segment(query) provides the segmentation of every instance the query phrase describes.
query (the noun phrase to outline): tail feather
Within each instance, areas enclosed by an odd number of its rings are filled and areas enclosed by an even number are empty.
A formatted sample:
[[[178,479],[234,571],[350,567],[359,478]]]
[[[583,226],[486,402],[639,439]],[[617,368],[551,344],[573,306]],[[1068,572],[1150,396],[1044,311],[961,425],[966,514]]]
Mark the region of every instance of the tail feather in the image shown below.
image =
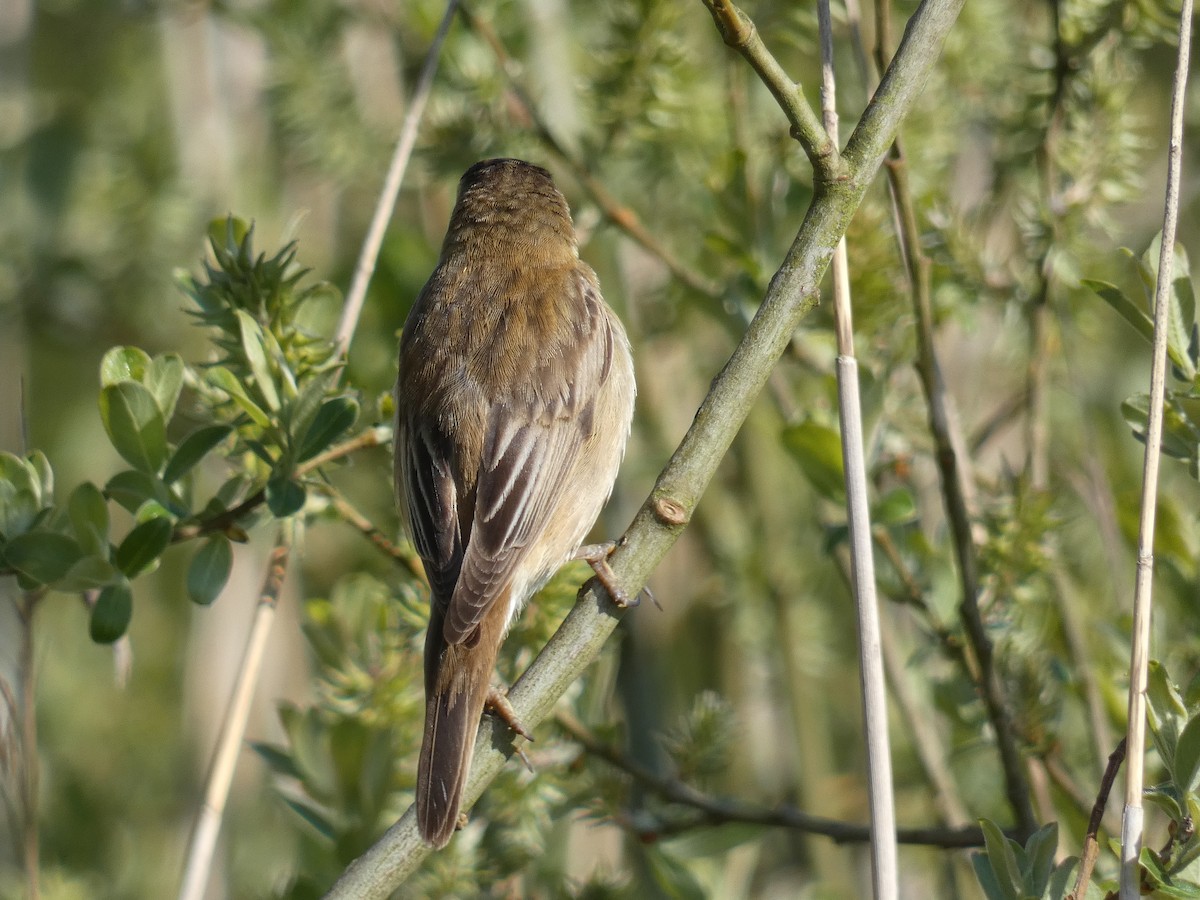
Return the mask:
[[[484,635],[484,640],[469,648],[463,644],[444,645],[429,673],[431,684],[427,684],[426,723],[417,776],[416,806],[419,829],[424,840],[436,848],[445,847],[456,829],[462,797],[473,756],[473,751],[498,646]]]

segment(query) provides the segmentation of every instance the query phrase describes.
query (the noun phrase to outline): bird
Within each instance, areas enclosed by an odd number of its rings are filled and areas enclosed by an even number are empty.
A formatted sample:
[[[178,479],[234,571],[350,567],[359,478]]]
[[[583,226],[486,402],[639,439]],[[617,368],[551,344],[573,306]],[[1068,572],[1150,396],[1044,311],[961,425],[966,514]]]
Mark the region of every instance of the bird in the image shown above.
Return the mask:
[[[570,558],[587,558],[615,601],[631,606],[605,562],[613,544],[582,545],[612,491],[632,424],[636,388],[630,344],[620,320],[603,299],[595,271],[581,260],[568,203],[545,168],[520,160],[503,158],[478,161],[463,174],[437,265],[418,296],[402,329],[395,397],[395,481],[399,505],[429,580],[431,601],[424,655],[425,723],[416,782],[417,822],[424,842],[444,848],[459,825],[461,803],[482,713],[490,694],[503,712],[504,702],[490,687],[500,645],[523,604]],[[514,716],[503,716],[514,729],[529,736]]]

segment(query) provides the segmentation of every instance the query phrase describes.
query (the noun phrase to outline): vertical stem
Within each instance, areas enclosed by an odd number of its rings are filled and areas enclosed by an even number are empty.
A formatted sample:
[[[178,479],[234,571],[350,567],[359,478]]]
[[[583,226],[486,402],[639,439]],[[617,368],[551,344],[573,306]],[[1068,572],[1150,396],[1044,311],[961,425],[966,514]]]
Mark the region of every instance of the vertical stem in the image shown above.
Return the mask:
[[[1189,64],[1193,0],[1183,0],[1180,16],[1178,57],[1173,89],[1165,205],[1155,295],[1153,352],[1148,421],[1146,431],[1133,619],[1128,716],[1126,784],[1122,837],[1120,900],[1134,900],[1140,895],[1139,862],[1143,832],[1142,798],[1144,779],[1147,675],[1149,655],[1153,565],[1153,548],[1166,374],[1168,312],[1173,274],[1173,255],[1178,216],[1185,90]]]
[[[873,886],[875,900],[895,900],[898,889],[897,855],[886,690],[882,656],[867,489],[859,383],[854,348],[846,243],[843,236],[839,241],[832,260],[835,329],[839,354],[836,363],[842,445],[851,549],[851,585],[855,600],[859,632],[860,676],[867,752]],[[838,126],[829,0],[818,0],[822,63],[822,101],[823,123],[831,142],[838,144]]]
[[[287,566],[294,525],[289,519],[283,523],[269,560],[264,586],[257,605],[254,619],[209,772],[204,799],[193,833],[178,900],[199,900],[204,895],[226,804],[261,668]]]
[[[36,675],[34,655],[34,613],[40,594],[30,592],[24,595],[24,602],[17,601],[22,631],[19,650],[18,675],[20,682],[21,777],[19,787],[22,824],[21,851],[22,865],[25,875],[27,900],[38,900],[40,893],[39,877],[40,861],[38,823],[39,766],[36,706]]]

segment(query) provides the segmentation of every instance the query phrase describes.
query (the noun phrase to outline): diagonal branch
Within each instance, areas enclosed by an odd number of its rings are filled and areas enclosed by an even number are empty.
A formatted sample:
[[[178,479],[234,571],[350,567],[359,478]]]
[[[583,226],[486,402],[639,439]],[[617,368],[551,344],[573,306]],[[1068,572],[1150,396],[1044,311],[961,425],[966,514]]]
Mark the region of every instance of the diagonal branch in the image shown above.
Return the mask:
[[[843,236],[902,120],[913,105],[939,55],[943,43],[965,0],[924,0],[910,20],[894,62],[847,146],[847,177],[834,183],[820,183],[804,222],[744,336],[723,370],[717,375],[690,428],[610,560],[619,583],[634,595],[686,527],[700,498],[799,324],[818,304],[820,284],[838,240]],[[521,721],[531,729],[548,715],[561,696],[594,660],[623,614],[593,580],[586,587],[554,636],[507,695]],[[419,837],[412,807],[373,847],[351,865],[326,896],[332,900],[384,900],[413,872],[431,850]],[[463,806],[467,810],[517,749],[512,734],[486,717],[481,725]]]
[[[704,0],[725,43],[743,56],[759,76],[789,120],[792,136],[800,143],[813,166],[818,180],[828,180],[840,177],[842,168],[835,137],[827,132],[820,118],[805,97],[801,86],[793,81],[766,47],[754,24],[742,11],[727,0]]]
[[[418,129],[432,86],[440,56],[441,47],[457,9],[458,0],[450,0],[423,64],[376,206],[368,231],[363,243],[336,332],[335,339],[338,355],[344,357],[348,350],[364,304],[367,288],[375,267],[384,235],[391,218],[408,163],[415,145]]]

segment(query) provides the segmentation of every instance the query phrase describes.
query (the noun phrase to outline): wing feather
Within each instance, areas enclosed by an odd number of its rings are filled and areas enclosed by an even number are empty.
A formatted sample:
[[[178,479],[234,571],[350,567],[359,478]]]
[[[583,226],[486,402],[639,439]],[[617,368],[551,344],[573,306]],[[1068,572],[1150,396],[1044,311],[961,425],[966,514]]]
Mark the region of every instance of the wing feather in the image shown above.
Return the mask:
[[[547,351],[545,363],[535,371],[535,389],[514,402],[494,404],[489,413],[476,492],[474,514],[458,577],[444,623],[444,637],[450,644],[469,640],[495,599],[507,590],[561,499],[565,483],[575,466],[595,424],[590,413],[595,393],[610,374],[613,335],[597,292],[588,278],[578,273],[572,286],[580,298],[580,321],[568,344]],[[563,548],[564,557],[574,548]]]

